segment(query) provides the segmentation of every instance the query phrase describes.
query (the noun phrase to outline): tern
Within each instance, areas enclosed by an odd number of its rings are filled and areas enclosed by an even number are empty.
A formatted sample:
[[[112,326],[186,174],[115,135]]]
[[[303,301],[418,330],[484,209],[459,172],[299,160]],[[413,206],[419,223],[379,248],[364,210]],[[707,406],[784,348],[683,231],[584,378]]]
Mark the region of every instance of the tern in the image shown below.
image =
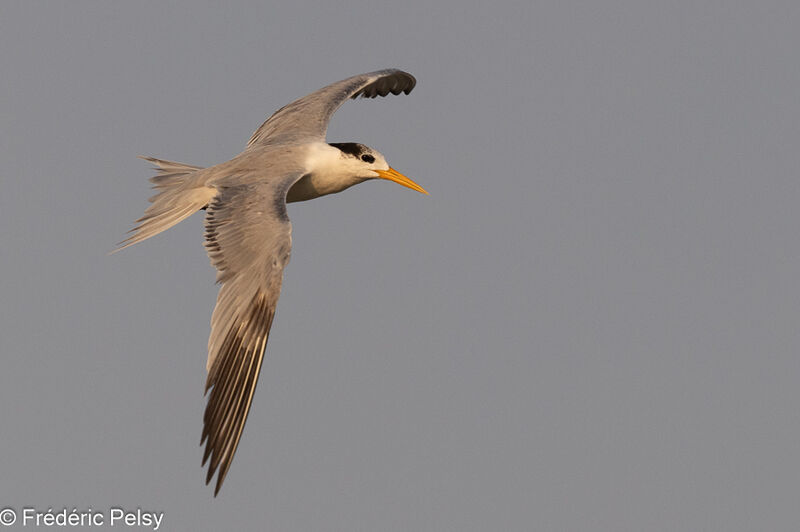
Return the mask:
[[[338,192],[370,179],[386,179],[427,195],[421,186],[389,166],[381,153],[360,143],[326,143],[326,130],[332,115],[349,98],[409,94],[416,84],[414,76],[397,69],[388,69],[354,76],[324,87],[279,109],[257,129],[242,152],[227,162],[205,168],[148,157],[141,157],[156,166],[157,175],[150,179],[157,193],[127,239],[119,243],[118,251],[158,234],[205,208],[205,244],[211,263],[217,270],[216,282],[221,285],[212,315],[208,348],[206,392],[207,398],[201,444],[205,443],[203,466],[208,462],[206,485],[217,475],[214,497],[219,493],[237,449],[250,408],[291,249],[291,224],[287,214],[287,203],[303,201]]]

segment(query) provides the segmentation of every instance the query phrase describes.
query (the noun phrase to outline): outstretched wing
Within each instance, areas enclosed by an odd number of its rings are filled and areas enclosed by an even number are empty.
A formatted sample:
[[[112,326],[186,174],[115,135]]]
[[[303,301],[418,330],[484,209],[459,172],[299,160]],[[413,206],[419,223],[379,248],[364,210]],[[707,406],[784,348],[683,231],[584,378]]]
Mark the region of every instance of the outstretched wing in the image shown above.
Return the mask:
[[[299,140],[308,141],[318,140],[324,141],[329,121],[334,112],[349,98],[385,96],[391,93],[395,95],[402,93],[409,94],[417,82],[412,75],[396,69],[389,69],[354,76],[332,84],[293,102],[274,113],[253,135],[248,143],[248,148],[255,145],[290,142]]]
[[[256,385],[270,328],[281,289],[283,270],[289,260],[291,247],[291,225],[286,213],[285,196],[286,183],[298,177],[287,178],[283,184],[254,184],[223,187],[208,207],[206,218],[206,246],[212,265],[218,269],[217,282],[222,283],[212,317],[206,391],[211,390],[204,416],[204,428],[201,443],[205,442],[203,465],[210,459],[206,484],[219,468],[215,491],[216,496],[229,469],[245,424]]]

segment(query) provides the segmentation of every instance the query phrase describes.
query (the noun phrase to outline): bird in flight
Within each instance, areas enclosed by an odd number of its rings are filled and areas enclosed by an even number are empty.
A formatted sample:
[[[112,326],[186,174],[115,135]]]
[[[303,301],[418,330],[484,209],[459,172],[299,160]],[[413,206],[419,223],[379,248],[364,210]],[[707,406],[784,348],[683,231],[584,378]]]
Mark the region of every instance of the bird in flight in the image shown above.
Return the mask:
[[[206,395],[210,391],[205,411],[201,445],[205,443],[203,465],[208,464],[206,484],[217,474],[214,496],[218,493],[228,472],[242,434],[253,397],[291,248],[291,225],[285,204],[339,192],[366,180],[387,179],[427,195],[423,188],[388,165],[383,154],[360,143],[326,143],[326,130],[333,113],[349,98],[409,94],[417,82],[412,75],[394,68],[354,76],[324,87],[279,109],[256,130],[244,151],[229,161],[206,168],[147,157],[142,157],[155,164],[158,174],[150,180],[157,192],[128,238],[119,244],[118,251],[164,231],[200,210],[205,209],[205,244],[211,263],[217,270],[217,283],[221,285],[212,317],[208,349]]]

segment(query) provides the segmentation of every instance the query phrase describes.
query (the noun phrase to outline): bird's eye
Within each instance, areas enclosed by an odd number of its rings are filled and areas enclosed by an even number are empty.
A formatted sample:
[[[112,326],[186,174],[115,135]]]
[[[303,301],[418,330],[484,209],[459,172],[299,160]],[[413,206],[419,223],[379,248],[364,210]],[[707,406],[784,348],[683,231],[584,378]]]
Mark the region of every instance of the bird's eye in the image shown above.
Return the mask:
[[[361,156],[361,160],[367,163],[373,163],[375,160],[375,158],[371,155],[366,154]]]

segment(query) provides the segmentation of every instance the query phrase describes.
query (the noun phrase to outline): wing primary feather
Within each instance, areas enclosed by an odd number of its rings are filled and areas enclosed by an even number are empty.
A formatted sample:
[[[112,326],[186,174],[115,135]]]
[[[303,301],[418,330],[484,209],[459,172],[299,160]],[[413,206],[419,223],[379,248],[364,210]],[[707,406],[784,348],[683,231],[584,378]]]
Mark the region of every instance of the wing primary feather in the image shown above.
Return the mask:
[[[216,456],[217,460],[222,460],[223,452],[229,437],[231,430],[235,427],[238,420],[236,414],[243,398],[246,393],[247,373],[257,355],[253,350],[254,346],[246,344],[243,336],[239,336],[236,343],[239,350],[237,364],[231,368],[225,377],[224,386],[219,395],[220,398],[209,424],[216,430],[212,444],[212,448],[218,449]],[[215,469],[217,463],[212,456],[212,463],[211,468]],[[219,445],[220,441],[222,445],[221,451]]]
[[[260,294],[255,299],[253,306],[254,311],[246,327],[238,331],[236,338],[230,346],[237,349],[235,363],[219,366],[219,372],[209,403],[211,416],[206,419],[207,427],[213,428],[214,434],[204,431],[204,438],[208,437],[204,454],[204,463],[210,458],[209,468],[207,473],[206,484],[217,474],[217,482],[215,488],[215,495],[219,492],[230,467],[239,442],[249,413],[263,360],[263,356],[274,313],[270,308],[266,297]],[[219,389],[218,398],[214,392]],[[233,382],[235,386],[226,386]]]

